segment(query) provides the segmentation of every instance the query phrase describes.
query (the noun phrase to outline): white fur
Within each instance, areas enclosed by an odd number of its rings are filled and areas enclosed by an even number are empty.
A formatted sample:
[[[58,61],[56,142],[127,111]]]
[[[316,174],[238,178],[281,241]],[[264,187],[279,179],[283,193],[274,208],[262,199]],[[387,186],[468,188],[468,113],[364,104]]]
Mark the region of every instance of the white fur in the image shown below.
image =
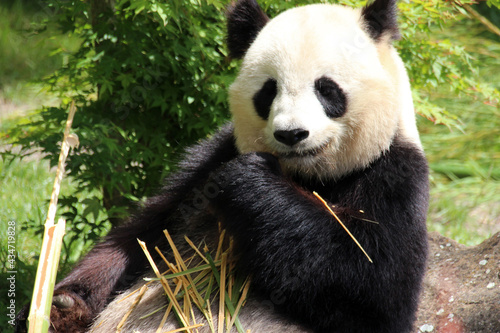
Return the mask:
[[[366,166],[388,149],[397,132],[420,146],[409,82],[403,63],[386,37],[376,44],[364,30],[360,10],[335,5],[319,4],[295,8],[282,13],[267,24],[260,33],[245,55],[239,75],[230,90],[230,102],[238,148],[243,153],[258,151],[270,152],[278,157],[284,169],[326,179],[336,178]],[[347,95],[347,111],[343,117],[329,119],[314,93],[314,81],[325,75],[336,82]],[[277,80],[278,92],[272,106],[268,121],[261,119],[254,109],[252,98],[269,78]],[[309,137],[291,148],[275,140],[273,134],[277,130],[287,130],[301,128],[309,131]],[[284,154],[292,152],[301,153],[312,150],[321,150],[315,155],[283,158]]]

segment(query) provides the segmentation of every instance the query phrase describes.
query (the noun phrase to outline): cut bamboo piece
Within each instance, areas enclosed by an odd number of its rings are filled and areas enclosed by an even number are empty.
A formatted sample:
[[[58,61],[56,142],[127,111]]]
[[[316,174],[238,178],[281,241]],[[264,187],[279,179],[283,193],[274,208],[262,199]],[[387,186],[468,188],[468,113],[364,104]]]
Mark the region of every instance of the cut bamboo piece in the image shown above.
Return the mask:
[[[50,314],[55,283],[64,233],[65,233],[65,220],[60,218],[56,226],[54,223],[57,207],[58,198],[65,168],[65,164],[69,151],[70,147],[78,146],[78,137],[70,132],[76,108],[74,102],[72,102],[66,124],[55,178],[46,220],[44,227],[44,234],[38,267],[28,319],[28,333],[47,333],[50,325]]]

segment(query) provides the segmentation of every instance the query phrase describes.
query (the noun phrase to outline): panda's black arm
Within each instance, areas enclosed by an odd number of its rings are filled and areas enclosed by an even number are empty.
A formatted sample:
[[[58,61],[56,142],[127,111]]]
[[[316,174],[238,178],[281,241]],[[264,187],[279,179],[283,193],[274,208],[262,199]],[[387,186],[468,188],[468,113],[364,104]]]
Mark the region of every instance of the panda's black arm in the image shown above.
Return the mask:
[[[131,218],[130,222],[111,231],[101,243],[94,247],[70,274],[59,283],[56,289],[61,288],[69,288],[84,298],[94,311],[100,311],[114,291],[128,287],[137,277],[143,273],[147,266],[146,258],[137,243],[138,237],[152,248],[160,238],[164,237],[162,231],[173,223],[172,216],[179,217],[176,213],[179,204],[186,195],[190,195],[191,189],[205,181],[209,173],[223,163],[235,157],[237,153],[234,143],[231,125],[227,125],[210,139],[188,149],[186,156],[179,165],[180,170],[167,179],[166,185],[158,195],[149,199],[139,213]]]
[[[54,304],[52,308],[51,322],[58,332],[81,332],[113,297],[116,291],[123,290],[142,274],[147,267],[146,258],[138,245],[137,238],[145,242],[153,255],[154,247],[160,238],[164,238],[162,230],[176,223],[184,223],[177,207],[183,199],[191,194],[193,188],[205,182],[210,172],[237,155],[234,142],[232,125],[228,124],[210,138],[188,149],[185,157],[179,165],[179,171],[170,176],[160,194],[149,199],[143,208],[124,225],[114,229],[82,259],[72,271],[56,285],[54,295]],[[18,331],[22,331],[28,307],[18,315]]]
[[[427,244],[425,222],[428,187],[426,160],[417,148],[395,146],[367,170],[352,175],[335,183],[325,185],[318,182],[317,188],[303,189],[283,176],[274,157],[267,154],[242,155],[219,170],[219,179],[226,179],[226,183],[220,185],[222,191],[212,201],[216,213],[235,240],[241,256],[240,269],[252,276],[252,287],[287,314],[320,331],[332,332],[334,328],[354,332],[405,332],[410,331],[425,263]],[[372,259],[372,264],[320,202],[309,193],[316,189],[326,199],[336,204],[335,210]],[[365,220],[375,220],[378,225]]]

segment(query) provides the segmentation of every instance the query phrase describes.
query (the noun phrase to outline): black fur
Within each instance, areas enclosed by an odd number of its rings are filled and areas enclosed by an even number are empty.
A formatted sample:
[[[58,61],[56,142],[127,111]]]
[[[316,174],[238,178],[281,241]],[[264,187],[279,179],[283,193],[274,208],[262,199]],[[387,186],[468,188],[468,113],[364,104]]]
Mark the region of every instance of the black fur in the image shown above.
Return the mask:
[[[257,92],[253,98],[254,107],[257,113],[262,119],[267,120],[269,115],[271,106],[277,94],[277,81],[273,79],[268,79],[264,84],[261,89]]]
[[[367,24],[367,28],[370,35],[377,42],[384,33],[389,33],[392,39],[395,40],[400,38],[399,28],[397,22],[397,5],[396,7],[397,0],[377,0],[362,9],[362,14]]]
[[[347,100],[345,95],[343,91],[337,83],[327,77],[321,77],[315,81],[315,93],[318,99],[322,105],[324,109],[327,116],[331,118],[337,118],[342,116],[345,114],[347,107]]]
[[[239,59],[245,55],[248,49],[255,39],[262,28],[266,25],[269,20],[268,16],[263,11],[255,0],[240,0],[228,7],[227,18],[227,27],[228,31],[227,40],[228,49],[232,58]]]

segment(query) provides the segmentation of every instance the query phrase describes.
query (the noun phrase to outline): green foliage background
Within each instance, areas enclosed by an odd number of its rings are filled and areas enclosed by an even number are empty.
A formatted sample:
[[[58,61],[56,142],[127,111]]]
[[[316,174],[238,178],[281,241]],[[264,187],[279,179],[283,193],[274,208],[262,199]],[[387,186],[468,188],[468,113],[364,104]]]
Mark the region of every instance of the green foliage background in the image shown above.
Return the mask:
[[[27,31],[39,42],[39,50],[46,47],[52,53],[51,63],[35,73],[27,69],[12,71],[15,61],[27,63],[36,61],[37,53],[29,50],[10,50],[24,44],[15,42],[0,55],[12,60],[0,62],[0,73],[19,73],[17,80],[32,77],[43,78],[38,82],[52,98],[51,103],[24,117],[0,124],[0,141],[20,147],[20,151],[1,150],[1,178],[18,177],[28,180],[28,175],[14,175],[20,162],[17,156],[41,156],[53,166],[57,165],[61,139],[69,103],[74,100],[78,107],[73,127],[80,140],[80,145],[67,160],[68,179],[60,201],[59,213],[66,218],[68,227],[63,252],[62,271],[66,270],[100,237],[129,214],[131,207],[137,206],[160,187],[162,179],[173,170],[183,148],[208,135],[229,118],[226,99],[227,89],[237,72],[238,62],[229,60],[224,42],[225,34],[224,10],[227,0],[187,0],[46,1],[26,0],[22,3],[36,6],[30,22],[25,22],[15,29]],[[445,126],[424,128],[423,143],[437,153],[429,157],[433,171],[434,192],[444,198],[438,213],[457,205],[455,197],[446,199],[451,186],[464,185],[464,196],[477,195],[490,199],[499,188],[500,175],[494,157],[499,157],[499,85],[486,82],[489,73],[480,72],[481,54],[471,54],[464,46],[460,29],[456,34],[440,35],[440,29],[465,20],[465,11],[453,1],[431,0],[403,1],[399,2],[402,39],[396,43],[411,77],[416,107],[422,124],[424,118]],[[32,208],[40,217],[19,217],[19,233],[27,232],[39,236],[43,226],[45,204],[42,198],[49,198],[52,179],[48,173],[35,170],[38,175],[49,178],[43,189],[32,189],[40,202]],[[261,0],[260,4],[271,17],[288,8],[318,1],[304,0],[275,1]],[[21,284],[28,287],[18,301],[19,306],[28,295],[34,266],[32,253],[19,259],[20,271],[24,272]],[[457,144],[472,122],[480,121],[486,124],[480,140],[468,137],[469,144]],[[464,99],[464,110],[450,110],[438,97],[449,95]],[[342,0],[333,2],[356,7],[364,5],[365,1]],[[472,114],[470,109],[478,109],[485,103],[491,106],[487,114]],[[13,75],[0,76],[0,88],[8,86],[6,79]],[[499,0],[488,0],[487,5],[500,7]],[[29,182],[22,182],[13,186],[30,187]],[[464,155],[470,156],[467,163],[462,163]],[[16,54],[22,54],[27,60],[18,59]],[[440,218],[437,212],[430,218]],[[11,219],[5,214],[0,219]],[[59,65],[54,59],[63,59]]]

